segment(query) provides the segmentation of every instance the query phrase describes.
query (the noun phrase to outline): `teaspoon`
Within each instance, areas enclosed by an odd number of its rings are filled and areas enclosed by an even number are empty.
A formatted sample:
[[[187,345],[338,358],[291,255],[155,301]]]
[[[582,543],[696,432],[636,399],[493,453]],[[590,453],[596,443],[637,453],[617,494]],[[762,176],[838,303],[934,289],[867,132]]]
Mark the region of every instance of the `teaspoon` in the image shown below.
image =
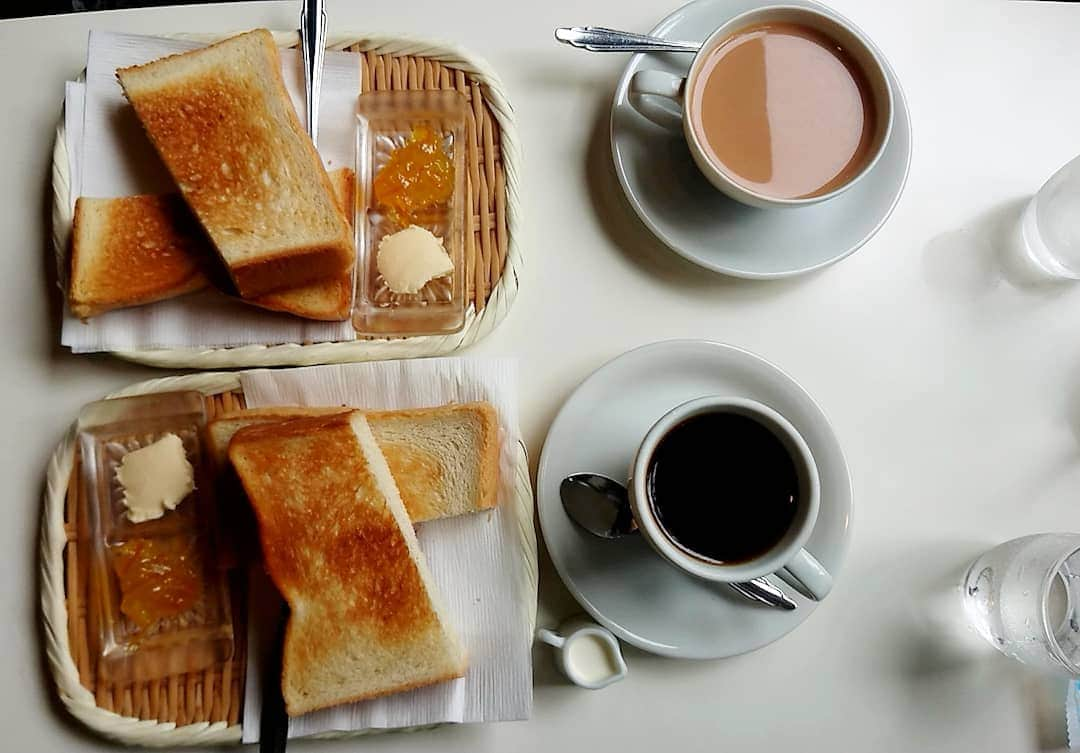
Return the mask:
[[[637,528],[632,516],[626,486],[602,474],[580,473],[568,476],[560,483],[560,497],[564,508],[571,520],[587,531],[601,538],[614,539],[637,533]],[[745,583],[732,582],[726,584],[746,598],[771,606],[793,611],[797,604],[781,590],[761,577]]]
[[[299,30],[304,67],[306,103],[307,129],[313,143],[317,145],[319,105],[324,62],[326,31],[326,15],[324,7],[324,0],[304,0],[301,9]]]
[[[555,30],[555,38],[565,44],[595,52],[646,52],[655,51],[696,53],[701,47],[700,42],[666,40],[662,38],[594,26],[583,27],[560,27]]]

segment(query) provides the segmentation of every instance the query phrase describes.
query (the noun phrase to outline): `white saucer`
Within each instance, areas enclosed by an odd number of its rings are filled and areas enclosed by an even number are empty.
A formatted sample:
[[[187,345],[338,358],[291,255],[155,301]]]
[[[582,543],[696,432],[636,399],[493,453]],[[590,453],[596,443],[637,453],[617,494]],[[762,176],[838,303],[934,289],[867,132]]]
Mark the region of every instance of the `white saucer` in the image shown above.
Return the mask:
[[[615,169],[627,199],[644,224],[664,243],[690,261],[714,271],[745,278],[780,278],[801,274],[832,264],[857,250],[877,232],[891,214],[905,186],[911,157],[911,127],[907,103],[897,78],[886,61],[885,66],[895,92],[893,129],[889,142],[877,165],[858,184],[834,199],[799,208],[758,209],[745,206],[717,192],[699,172],[682,137],[651,123],[633,109],[626,98],[630,78],[640,69],[658,69],[684,76],[693,57],[688,54],[635,54],[617,85],[611,117],[610,136]],[[746,10],[772,4],[772,0],[697,0],[673,12],[649,33],[659,37],[700,42],[725,21]],[[788,4],[811,7],[839,17],[834,11],[809,0],[784,0]]]
[[[633,646],[662,655],[695,659],[720,658],[752,651],[782,637],[808,617],[818,605],[773,579],[798,602],[798,609],[789,612],[750,603],[725,586],[694,579],[665,562],[639,536],[606,541],[581,530],[566,516],[559,497],[560,480],[574,472],[598,472],[623,481],[639,443],[650,426],[669,409],[696,396],[715,394],[748,397],[767,404],[786,417],[804,437],[818,463],[822,498],[818,522],[806,547],[837,579],[850,539],[852,493],[846,460],[829,423],[814,401],[794,380],[765,360],[733,346],[698,340],[678,340],[655,343],[627,352],[598,369],[580,385],[562,407],[547,436],[540,461],[537,485],[538,511],[543,534],[554,565],[572,594],[597,621]]]

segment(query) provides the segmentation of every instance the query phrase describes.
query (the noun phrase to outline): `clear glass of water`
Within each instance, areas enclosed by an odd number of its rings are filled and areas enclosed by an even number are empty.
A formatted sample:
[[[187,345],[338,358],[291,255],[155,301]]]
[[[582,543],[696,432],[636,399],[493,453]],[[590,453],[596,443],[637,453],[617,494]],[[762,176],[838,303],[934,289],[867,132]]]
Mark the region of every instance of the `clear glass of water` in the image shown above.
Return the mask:
[[[1063,167],[1044,184],[1027,205],[1022,217],[1020,231],[1024,249],[1030,260],[1043,272],[1050,276],[1065,279],[1080,279],[1080,156]]]
[[[1004,654],[1038,669],[1075,677],[1080,675],[1080,534],[1039,534],[1020,538],[1001,544],[978,558],[969,569],[962,585],[962,598],[964,610],[977,632]]]

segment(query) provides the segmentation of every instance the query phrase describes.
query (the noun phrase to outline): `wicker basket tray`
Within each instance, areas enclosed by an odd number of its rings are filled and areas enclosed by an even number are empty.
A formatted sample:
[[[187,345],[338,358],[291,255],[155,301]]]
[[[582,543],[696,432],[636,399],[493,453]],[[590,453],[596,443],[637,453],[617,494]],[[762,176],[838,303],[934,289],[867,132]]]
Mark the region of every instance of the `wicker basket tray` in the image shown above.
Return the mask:
[[[519,185],[520,153],[512,109],[501,81],[486,62],[455,46],[399,36],[389,37],[352,34],[329,34],[326,49],[362,52],[361,91],[448,89],[463,93],[471,106],[466,125],[466,201],[473,209],[466,213],[465,243],[466,317],[464,329],[451,335],[306,344],[254,345],[226,348],[165,348],[113,351],[122,358],[159,367],[208,369],[284,365],[304,365],[429,356],[449,353],[472,344],[488,334],[504,318],[517,293],[523,258],[518,240],[520,223]],[[73,220],[68,156],[63,115],[57,128],[52,165],[53,205],[52,214],[53,242],[62,281],[66,276],[67,251]],[[296,47],[299,36],[294,32],[274,32],[278,47]],[[231,35],[172,35],[209,43]]]
[[[199,672],[175,675],[153,682],[110,687],[99,682],[91,635],[93,600],[88,598],[87,531],[86,511],[78,481],[79,458],[74,424],[49,461],[40,537],[41,601],[47,658],[62,702],[75,717],[98,733],[126,743],[162,747],[240,743],[245,663],[246,610],[234,609],[234,655],[231,660]],[[244,399],[238,374],[211,373],[158,379],[134,385],[108,397],[197,389],[206,396],[207,417],[244,407]],[[520,444],[515,450],[511,496],[504,504],[517,518],[527,588],[522,592],[535,595],[537,586],[536,546],[533,525],[533,499],[525,447]],[[521,604],[530,626],[535,626],[536,600]],[[242,580],[233,579],[233,595],[243,601]]]

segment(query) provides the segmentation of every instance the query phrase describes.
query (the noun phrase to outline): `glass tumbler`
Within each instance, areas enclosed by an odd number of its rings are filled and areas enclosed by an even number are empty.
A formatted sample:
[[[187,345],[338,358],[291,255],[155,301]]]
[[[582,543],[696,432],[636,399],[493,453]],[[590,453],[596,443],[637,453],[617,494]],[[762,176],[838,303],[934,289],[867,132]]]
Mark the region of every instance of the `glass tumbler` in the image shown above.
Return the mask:
[[[1061,279],[1080,279],[1080,157],[1076,157],[1048,179],[1028,204],[1022,216],[1020,232],[1023,250],[1036,267],[1049,276]]]
[[[1040,670],[1080,677],[1080,534],[1039,534],[1019,538],[999,545],[977,559],[968,570],[961,589],[964,610],[977,632],[1004,654]]]

